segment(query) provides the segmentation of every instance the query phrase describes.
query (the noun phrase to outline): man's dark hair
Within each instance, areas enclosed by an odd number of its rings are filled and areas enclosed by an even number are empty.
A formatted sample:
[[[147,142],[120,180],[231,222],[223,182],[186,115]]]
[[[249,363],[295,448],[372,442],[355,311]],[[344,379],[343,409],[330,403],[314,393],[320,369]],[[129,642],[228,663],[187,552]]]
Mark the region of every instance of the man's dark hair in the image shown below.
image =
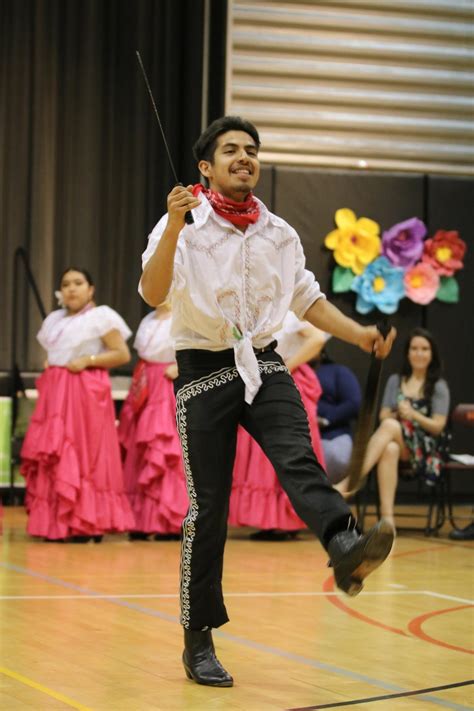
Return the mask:
[[[194,156],[198,162],[204,159],[212,163],[217,144],[217,140],[220,135],[228,131],[242,131],[248,133],[254,141],[258,150],[260,146],[260,140],[258,132],[255,126],[250,122],[238,116],[224,116],[212,122],[208,127],[201,135],[193,146],[193,152]]]

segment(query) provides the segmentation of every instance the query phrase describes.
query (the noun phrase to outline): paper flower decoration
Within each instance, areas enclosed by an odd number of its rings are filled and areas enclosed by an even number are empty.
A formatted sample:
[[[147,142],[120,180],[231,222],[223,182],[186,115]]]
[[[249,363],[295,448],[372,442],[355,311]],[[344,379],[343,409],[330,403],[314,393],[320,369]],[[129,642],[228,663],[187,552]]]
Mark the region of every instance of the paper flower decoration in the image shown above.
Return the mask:
[[[423,241],[427,231],[425,224],[419,218],[414,217],[394,225],[388,230],[383,233],[382,240],[382,254],[386,256],[393,265],[406,269],[414,265],[420,258],[422,254],[424,245]]]
[[[341,208],[335,212],[336,229],[325,236],[325,246],[332,250],[337,265],[332,272],[332,289],[334,293],[357,292],[356,310],[364,315],[376,308],[389,315],[397,311],[400,300],[405,296],[415,303],[425,305],[435,299],[452,304],[459,302],[459,286],[453,274],[463,267],[463,261],[467,246],[456,231],[438,230],[432,239],[425,240],[427,230],[425,224],[416,216],[398,223],[383,232],[382,241],[379,236],[379,224],[366,217],[357,219],[355,213],[350,208]]]
[[[371,219],[363,217],[358,219],[353,211],[347,208],[343,208],[336,211],[335,220],[338,229],[332,231],[325,237],[325,245],[334,252],[335,261],[342,267],[349,268],[356,274],[361,274],[369,263],[373,261],[380,253],[381,243],[379,234],[380,230],[379,225]]]
[[[359,313],[366,314],[377,308],[383,313],[391,314],[397,311],[400,299],[406,294],[403,279],[404,273],[403,269],[393,266],[386,257],[382,256],[368,265],[362,275],[356,276],[350,288],[357,293],[356,309]]]
[[[426,240],[422,257],[422,261],[430,264],[440,275],[447,276],[452,276],[455,272],[463,267],[463,260],[466,249],[466,244],[459,236],[458,231],[452,231],[438,230],[435,234],[433,238]]]
[[[447,303],[455,304],[459,302],[459,287],[458,283],[454,277],[445,277],[441,276],[440,281],[440,285],[436,295],[437,300]]]
[[[420,262],[407,271],[404,277],[404,281],[406,296],[414,302],[420,304],[425,305],[429,303],[436,297],[440,284],[440,278],[438,273],[434,270],[432,266],[426,263]]]

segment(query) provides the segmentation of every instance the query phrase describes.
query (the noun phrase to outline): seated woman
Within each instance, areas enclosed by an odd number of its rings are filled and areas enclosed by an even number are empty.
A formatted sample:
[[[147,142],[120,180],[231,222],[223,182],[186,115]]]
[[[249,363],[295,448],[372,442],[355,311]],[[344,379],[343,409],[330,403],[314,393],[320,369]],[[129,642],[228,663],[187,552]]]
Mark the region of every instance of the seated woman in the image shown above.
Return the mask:
[[[387,382],[380,412],[381,424],[369,441],[363,471],[366,476],[376,464],[381,516],[394,524],[394,502],[398,479],[398,465],[400,460],[409,461],[414,476],[422,476],[428,484],[433,483],[440,474],[442,459],[438,451],[439,437],[446,425],[450,398],[447,383],[441,377],[441,363],[437,347],[430,332],[422,328],[415,328],[407,339],[402,367],[399,374],[391,375]]]
[[[354,372],[344,365],[333,362],[328,356],[324,348],[319,359],[313,363],[322,388],[322,393],[317,406],[318,421],[321,431],[322,442],[326,464],[326,472],[332,484],[341,491],[345,491],[345,479],[350,461],[352,450],[351,422],[356,419],[361,405],[361,388]]]

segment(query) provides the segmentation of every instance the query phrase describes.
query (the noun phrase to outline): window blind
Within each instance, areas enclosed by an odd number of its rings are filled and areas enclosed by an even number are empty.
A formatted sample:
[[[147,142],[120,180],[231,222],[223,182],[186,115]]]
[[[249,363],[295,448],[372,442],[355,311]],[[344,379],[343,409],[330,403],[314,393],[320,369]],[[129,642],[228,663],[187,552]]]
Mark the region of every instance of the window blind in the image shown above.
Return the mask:
[[[261,160],[266,163],[291,165],[345,167],[472,175],[474,171],[473,119],[473,0],[327,0],[323,2],[296,2],[231,0],[229,6],[228,71],[226,113],[242,115],[257,124],[262,140]]]

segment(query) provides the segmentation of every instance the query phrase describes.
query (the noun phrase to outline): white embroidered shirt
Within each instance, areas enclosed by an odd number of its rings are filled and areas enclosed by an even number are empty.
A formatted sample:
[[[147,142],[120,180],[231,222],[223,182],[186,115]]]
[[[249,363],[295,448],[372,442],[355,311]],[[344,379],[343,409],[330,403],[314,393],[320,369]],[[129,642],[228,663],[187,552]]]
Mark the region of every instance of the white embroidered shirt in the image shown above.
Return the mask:
[[[216,214],[205,197],[201,194],[199,207],[193,210],[194,224],[184,226],[178,240],[175,258],[173,279],[169,295],[173,313],[172,329],[176,350],[189,349],[203,349],[215,351],[234,348],[236,367],[246,386],[245,399],[250,405],[261,384],[257,360],[253,348],[261,348],[271,342],[290,308],[300,319],[316,300],[324,296],[313,274],[305,268],[305,258],[298,234],[289,224],[269,211],[260,200],[260,218],[243,233],[228,221]],[[143,269],[152,256],[166,226],[168,215],[164,215],[150,234],[147,248],[142,256]]]
[[[47,352],[47,358],[50,366],[64,366],[72,360],[87,355],[96,355],[106,350],[101,338],[113,330],[118,330],[126,341],[131,335],[131,331],[123,319],[116,311],[105,305],[102,305],[85,310],[75,315],[68,315],[67,310],[63,308],[51,312],[45,319],[37,336],[38,341]]]

